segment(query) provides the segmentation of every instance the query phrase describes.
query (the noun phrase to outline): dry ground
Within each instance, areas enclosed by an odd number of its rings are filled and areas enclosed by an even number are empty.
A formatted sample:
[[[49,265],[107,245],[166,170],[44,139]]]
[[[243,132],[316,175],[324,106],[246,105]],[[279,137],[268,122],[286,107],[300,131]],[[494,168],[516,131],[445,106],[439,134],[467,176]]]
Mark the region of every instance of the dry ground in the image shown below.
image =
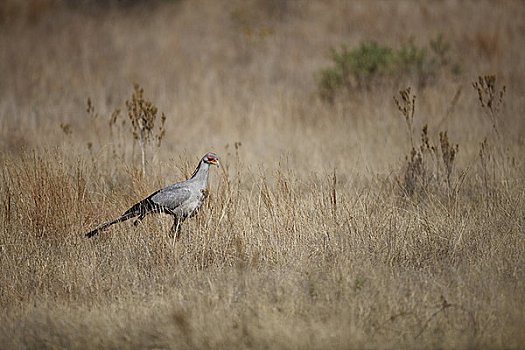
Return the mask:
[[[365,348],[523,348],[525,343],[525,141],[525,7],[521,1],[191,1],[125,2],[5,1],[0,6],[0,309],[0,349],[41,348],[174,348],[360,349]],[[372,39],[395,48],[412,38],[421,47],[440,32],[451,45],[451,58],[461,66],[461,74],[444,76],[429,86],[411,89],[416,94],[415,135],[427,123],[432,141],[445,129],[451,141],[460,145],[448,185],[438,179],[439,171],[426,164],[425,180],[411,197],[402,193],[410,147],[404,123],[392,97],[410,81],[384,83],[340,97],[331,106],[317,98],[316,73],[330,64],[329,49]],[[212,170],[210,199],[198,217],[188,221],[182,239],[174,244],[167,237],[170,218],[150,217],[139,227],[123,222],[94,239],[87,240],[81,234],[95,225],[114,216],[159,187],[185,178],[207,150],[219,152],[224,167]],[[167,115],[166,134],[160,147],[149,148],[147,178],[140,176],[140,161],[123,111],[116,125],[109,129],[111,112],[124,106],[135,82],[145,88],[145,96]],[[496,114],[497,134],[471,83],[485,74],[496,74],[498,86],[506,85],[503,105]],[[86,99],[92,100],[94,111],[86,112]],[[487,144],[480,158],[481,142],[487,137]]]

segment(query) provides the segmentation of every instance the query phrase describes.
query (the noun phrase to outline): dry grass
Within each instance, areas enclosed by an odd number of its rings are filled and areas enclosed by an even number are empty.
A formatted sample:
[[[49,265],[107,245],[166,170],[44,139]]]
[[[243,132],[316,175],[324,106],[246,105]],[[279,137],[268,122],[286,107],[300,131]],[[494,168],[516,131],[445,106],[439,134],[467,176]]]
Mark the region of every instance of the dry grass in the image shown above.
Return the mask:
[[[523,46],[525,10],[519,1],[494,4],[490,2],[238,1],[160,1],[147,7],[126,2],[118,6],[65,5],[60,1],[8,1],[0,7],[0,251],[0,349],[31,348],[228,348],[338,349],[359,348],[522,348],[525,343],[525,205],[524,124],[525,63]],[[392,82],[325,105],[317,96],[316,73],[329,63],[329,49],[343,44],[356,45],[363,40],[377,40],[391,47],[414,36],[415,43],[425,43],[442,31],[463,71],[416,92],[411,141],[393,98],[403,86]],[[208,149],[218,153],[224,166],[211,174],[210,199],[198,217],[188,220],[182,239],[174,245],[167,235],[171,219],[151,216],[136,228],[126,222],[89,241],[82,233],[117,214],[158,187],[185,178]],[[110,122],[115,109],[123,109],[136,81],[166,119],[162,147],[149,149],[147,177],[143,178],[140,151],[134,146],[130,126]],[[426,142],[419,135],[425,124],[431,155],[420,163],[425,175],[410,195],[402,190],[411,149]],[[496,74],[498,83],[506,85],[504,100],[496,112],[481,106],[472,82],[487,74]],[[86,114],[87,98],[93,103]]]

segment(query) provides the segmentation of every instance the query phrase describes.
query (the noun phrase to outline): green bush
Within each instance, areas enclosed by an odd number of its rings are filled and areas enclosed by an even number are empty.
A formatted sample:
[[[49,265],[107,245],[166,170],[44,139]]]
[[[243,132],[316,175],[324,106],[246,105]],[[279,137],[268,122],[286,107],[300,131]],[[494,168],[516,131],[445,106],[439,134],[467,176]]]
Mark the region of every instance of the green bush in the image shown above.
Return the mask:
[[[332,49],[331,54],[333,65],[320,71],[318,79],[319,94],[323,100],[333,102],[336,94],[342,90],[368,89],[379,82],[391,80],[398,80],[404,77],[414,78],[419,86],[425,86],[435,79],[439,71],[449,64],[448,54],[449,46],[441,35],[429,42],[429,50],[425,47],[419,47],[411,40],[404,44],[398,49],[383,46],[373,41],[362,42],[356,49],[350,49],[343,45],[340,50]]]

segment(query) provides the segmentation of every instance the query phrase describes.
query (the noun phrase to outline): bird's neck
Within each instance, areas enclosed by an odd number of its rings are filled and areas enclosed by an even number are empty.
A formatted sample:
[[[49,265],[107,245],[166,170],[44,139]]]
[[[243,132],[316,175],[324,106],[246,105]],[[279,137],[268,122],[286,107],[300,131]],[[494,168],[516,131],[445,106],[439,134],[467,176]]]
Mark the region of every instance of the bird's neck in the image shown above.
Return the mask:
[[[209,170],[209,166],[211,166],[203,161],[201,161],[198,166],[195,170],[191,178],[189,178],[193,181],[197,182],[202,183],[204,187],[207,185]]]

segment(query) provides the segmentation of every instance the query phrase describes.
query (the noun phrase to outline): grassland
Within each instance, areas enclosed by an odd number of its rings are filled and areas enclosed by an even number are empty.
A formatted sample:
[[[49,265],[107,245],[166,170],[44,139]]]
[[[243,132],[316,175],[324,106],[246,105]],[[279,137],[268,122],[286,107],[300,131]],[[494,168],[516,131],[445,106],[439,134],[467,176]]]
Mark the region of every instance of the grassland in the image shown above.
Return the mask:
[[[112,4],[9,0],[0,5],[0,158],[0,348],[231,349],[345,349],[524,348],[525,324],[525,98],[525,9],[521,1],[435,1],[157,1],[142,5],[127,1]],[[330,65],[330,49],[372,40],[395,48],[412,39],[421,48],[440,33],[450,45],[450,59],[461,68],[422,87],[404,77],[340,94],[331,104],[321,100],[317,93],[318,71]],[[203,154],[211,150],[220,154],[223,167],[210,174],[210,198],[197,218],[187,221],[182,239],[174,244],[167,235],[172,220],[162,216],[146,218],[141,226],[120,223],[93,240],[84,239],[83,232],[116,215],[161,186],[186,178]],[[150,101],[168,116],[162,145],[148,148],[147,176],[143,178],[139,151],[127,121],[125,101],[130,98],[134,83],[139,83]],[[407,134],[407,124],[392,98],[409,85],[416,96],[412,131]],[[480,96],[471,83],[486,75],[496,75],[495,99],[488,107],[485,93]],[[452,147],[459,146],[448,172],[439,131],[446,131]],[[429,144],[436,150],[420,151],[422,126],[428,125]],[[411,158],[410,133],[422,160]],[[115,124],[109,125],[114,110],[122,110]],[[88,97],[94,107],[86,112]],[[500,104],[498,94],[506,86]]]

